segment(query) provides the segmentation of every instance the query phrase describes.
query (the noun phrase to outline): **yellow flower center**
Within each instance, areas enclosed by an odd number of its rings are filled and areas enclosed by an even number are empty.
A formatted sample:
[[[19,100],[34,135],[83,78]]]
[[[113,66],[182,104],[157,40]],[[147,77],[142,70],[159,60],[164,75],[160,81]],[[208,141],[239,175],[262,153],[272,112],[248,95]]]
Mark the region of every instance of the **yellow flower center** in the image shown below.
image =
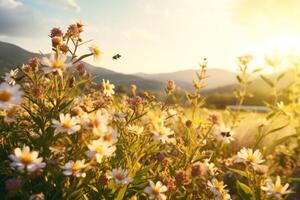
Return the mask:
[[[100,154],[103,154],[104,152],[104,148],[101,146],[100,146],[96,148],[96,152]]]
[[[93,52],[96,57],[100,56],[101,52],[99,48],[95,47],[93,48]]]
[[[275,192],[280,193],[281,193],[283,187],[281,186],[283,185],[275,185],[274,188],[273,188]]]
[[[152,194],[156,195],[154,196],[159,196],[160,192],[159,188],[155,187],[153,187],[151,191],[152,191]]]
[[[104,140],[109,142],[112,141],[112,135],[111,134],[107,134],[103,136],[103,138]]]
[[[80,170],[81,168],[81,164],[79,163],[74,163],[71,169],[73,173],[74,173]]]
[[[12,94],[10,92],[6,91],[0,91],[0,101],[6,102],[11,100],[12,96]]]
[[[62,127],[66,129],[68,129],[72,127],[70,121],[65,121],[63,122],[62,123]]]
[[[158,131],[158,133],[160,136],[164,136],[165,134],[165,132],[163,131]]]
[[[52,63],[52,67],[55,68],[61,68],[64,64],[64,62],[62,61],[56,60]]]
[[[252,155],[248,155],[247,160],[250,162],[254,162],[255,161],[255,157]]]
[[[32,163],[33,160],[31,154],[29,153],[24,153],[21,157],[21,162],[27,165],[31,163]]]

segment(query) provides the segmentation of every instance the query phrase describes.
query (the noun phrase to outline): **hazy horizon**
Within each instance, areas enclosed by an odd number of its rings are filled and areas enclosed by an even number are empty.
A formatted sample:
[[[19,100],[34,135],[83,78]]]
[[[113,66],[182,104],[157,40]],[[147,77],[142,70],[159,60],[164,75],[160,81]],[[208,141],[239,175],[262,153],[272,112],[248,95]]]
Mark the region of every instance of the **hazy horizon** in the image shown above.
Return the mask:
[[[12,43],[32,52],[50,52],[49,32],[52,27],[60,27],[65,31],[67,24],[80,20],[85,24],[84,40],[93,39],[91,43],[99,45],[103,53],[101,60],[96,63],[92,59],[88,60],[90,64],[107,68],[116,71],[128,74],[137,73],[162,73],[193,69],[197,69],[198,65],[204,57],[208,58],[210,68],[218,68],[236,71],[236,58],[246,53],[251,53],[258,57],[275,49],[286,53],[292,51],[300,52],[296,45],[300,40],[300,25],[296,24],[300,16],[297,11],[300,7],[300,2],[296,0],[277,0],[273,1],[265,0],[216,0],[212,1],[196,0],[167,0],[163,1],[155,0],[130,0],[126,1],[118,0],[107,1],[103,0],[92,0],[88,1],[78,0],[43,0],[39,1],[27,0],[0,0],[0,41]],[[121,59],[115,61],[110,58],[117,53],[122,54]],[[82,49],[87,50],[88,44]]]

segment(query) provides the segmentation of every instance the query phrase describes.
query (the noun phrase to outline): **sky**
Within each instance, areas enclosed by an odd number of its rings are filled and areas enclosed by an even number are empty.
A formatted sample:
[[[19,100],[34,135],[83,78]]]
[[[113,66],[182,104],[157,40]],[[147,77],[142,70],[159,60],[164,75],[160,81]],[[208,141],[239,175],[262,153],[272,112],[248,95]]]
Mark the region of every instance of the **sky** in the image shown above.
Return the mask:
[[[236,67],[236,58],[248,52],[258,57],[276,49],[280,51],[294,51],[299,50],[300,38],[300,0],[294,0],[150,0],[0,0],[0,41],[10,42],[30,51],[48,53],[51,49],[51,43],[48,36],[51,28],[59,27],[65,30],[69,24],[81,20],[85,25],[84,41],[92,38],[92,42],[82,47],[82,52],[87,51],[90,44],[97,44],[103,53],[102,58],[96,62],[92,59],[86,60],[94,65],[125,73],[158,73],[176,71],[188,69],[196,69],[203,58],[208,58],[210,68],[222,68],[234,71]],[[121,59],[115,61],[110,58],[117,53],[122,54]]]

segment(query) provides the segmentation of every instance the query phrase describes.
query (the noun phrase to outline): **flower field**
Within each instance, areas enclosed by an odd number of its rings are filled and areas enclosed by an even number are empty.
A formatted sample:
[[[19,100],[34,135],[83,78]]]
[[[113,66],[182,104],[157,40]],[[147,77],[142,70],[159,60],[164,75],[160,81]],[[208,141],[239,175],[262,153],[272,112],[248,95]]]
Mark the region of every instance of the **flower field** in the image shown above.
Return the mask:
[[[165,84],[165,100],[159,100],[149,92],[140,91],[134,84],[131,88],[131,92],[126,95],[116,92],[114,84],[107,79],[97,84],[81,62],[88,57],[101,58],[101,50],[96,46],[91,46],[82,39],[83,27],[82,23],[74,23],[64,32],[58,28],[52,28],[50,35],[52,46],[52,54],[30,59],[27,63],[6,74],[0,86],[0,199],[28,199],[32,200],[53,199],[118,199],[156,199],[160,200],[171,199],[261,200],[284,199],[300,199],[300,103],[299,99],[300,83],[300,62],[294,62],[291,68],[295,77],[287,88],[278,88],[277,83],[285,74],[279,74],[274,81],[264,76],[261,77],[269,87],[274,100],[266,105],[268,112],[263,114],[241,111],[246,96],[251,96],[247,88],[251,83],[251,77],[260,73],[260,69],[251,69],[249,64],[253,58],[248,55],[239,58],[237,79],[238,87],[235,91],[237,110],[210,110],[204,107],[205,99],[202,95],[208,62],[205,58],[199,67],[198,78],[191,83],[194,89],[185,93],[188,106],[183,106],[169,101],[176,89],[176,83],[171,80]],[[87,54],[77,55],[78,49],[87,49]],[[281,95],[288,97],[288,101],[280,102]]]

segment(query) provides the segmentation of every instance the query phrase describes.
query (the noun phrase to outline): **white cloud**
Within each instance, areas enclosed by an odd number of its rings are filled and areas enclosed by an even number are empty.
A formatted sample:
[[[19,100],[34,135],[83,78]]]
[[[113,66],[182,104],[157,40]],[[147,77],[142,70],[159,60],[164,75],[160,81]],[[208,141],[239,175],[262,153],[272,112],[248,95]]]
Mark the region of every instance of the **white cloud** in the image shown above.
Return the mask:
[[[19,6],[23,5],[23,3],[19,1],[13,0],[0,0],[0,7],[10,9],[15,8]]]
[[[76,0],[43,0],[49,3],[55,4],[59,4],[64,7],[75,10],[77,12],[81,11],[80,10],[80,9],[79,5],[74,1]]]

